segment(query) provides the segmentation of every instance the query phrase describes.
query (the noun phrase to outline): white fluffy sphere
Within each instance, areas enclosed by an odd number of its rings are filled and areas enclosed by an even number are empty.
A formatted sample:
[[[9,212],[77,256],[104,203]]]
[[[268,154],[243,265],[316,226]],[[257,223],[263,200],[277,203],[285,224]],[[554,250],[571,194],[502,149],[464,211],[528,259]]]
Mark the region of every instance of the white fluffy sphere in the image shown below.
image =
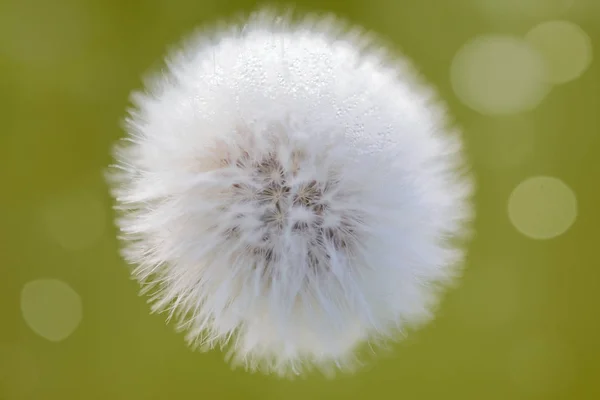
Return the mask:
[[[329,370],[353,366],[358,344],[395,339],[399,332],[429,319],[440,288],[453,276],[463,252],[451,242],[463,236],[470,214],[471,181],[463,168],[460,139],[447,125],[442,107],[435,104],[435,94],[421,83],[406,61],[391,58],[370,36],[331,17],[306,17],[299,21],[269,12],[258,12],[236,26],[225,26],[196,36],[168,58],[168,70],[150,80],[146,93],[136,93],[127,126],[128,135],[115,149],[116,162],[109,180],[121,216],[118,221],[127,261],[136,266],[133,273],[150,295],[154,311],[165,311],[176,318],[191,345],[204,349],[225,345],[233,362],[279,374],[298,373],[311,366]]]

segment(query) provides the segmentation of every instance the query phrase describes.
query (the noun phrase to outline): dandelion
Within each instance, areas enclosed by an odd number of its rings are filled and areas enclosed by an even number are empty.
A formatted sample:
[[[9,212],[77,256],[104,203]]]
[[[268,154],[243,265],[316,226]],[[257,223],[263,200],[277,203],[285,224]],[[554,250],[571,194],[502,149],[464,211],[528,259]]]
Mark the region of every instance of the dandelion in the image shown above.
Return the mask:
[[[108,176],[119,214],[118,225],[124,245],[123,253],[154,310],[174,319],[190,345],[201,350],[222,346],[233,365],[283,375],[298,374],[315,367],[327,372],[358,366],[357,350],[361,345],[394,342],[406,330],[429,320],[440,292],[453,279],[464,254],[454,240],[463,238],[470,215],[471,182],[463,164],[460,138],[448,122],[434,92],[422,83],[407,61],[392,57],[371,35],[331,17],[306,16],[297,21],[287,14],[260,11],[239,23],[196,34],[168,58],[166,71],[149,79],[145,93],[136,93],[126,126],[128,135],[115,148],[116,162]]]

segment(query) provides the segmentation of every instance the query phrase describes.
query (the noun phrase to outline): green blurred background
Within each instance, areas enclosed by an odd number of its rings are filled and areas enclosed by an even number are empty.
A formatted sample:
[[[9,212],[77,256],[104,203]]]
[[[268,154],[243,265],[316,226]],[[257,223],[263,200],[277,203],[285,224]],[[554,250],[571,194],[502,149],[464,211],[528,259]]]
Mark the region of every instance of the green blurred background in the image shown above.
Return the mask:
[[[110,201],[101,171],[110,161],[110,145],[123,134],[120,125],[132,89],[141,88],[141,74],[159,64],[166,48],[198,25],[252,10],[257,2],[241,0],[0,0],[0,346],[0,400],[35,399],[194,399],[338,399],[347,398],[499,400],[516,399],[600,399],[600,264],[599,260],[600,182],[600,68],[593,55],[600,54],[600,2],[596,0],[314,0],[295,3],[300,11],[333,11],[384,36],[418,65],[425,76],[437,87],[464,130],[467,150],[478,181],[476,233],[461,284],[445,296],[436,320],[355,375],[329,381],[317,375],[291,382],[229,369],[218,350],[203,355],[186,349],[183,339],[160,315],[152,315],[118,255]]]

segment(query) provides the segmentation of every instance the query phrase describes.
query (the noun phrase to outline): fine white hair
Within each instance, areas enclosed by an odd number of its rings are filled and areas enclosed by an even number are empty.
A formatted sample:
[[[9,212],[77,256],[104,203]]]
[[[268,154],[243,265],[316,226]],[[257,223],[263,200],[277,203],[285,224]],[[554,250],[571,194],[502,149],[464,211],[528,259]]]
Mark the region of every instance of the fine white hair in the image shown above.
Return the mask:
[[[174,318],[191,346],[205,350],[218,346],[226,348],[232,363],[281,375],[297,374],[315,367],[327,372],[355,367],[360,344],[394,342],[406,329],[428,321],[441,291],[455,277],[464,254],[456,239],[464,239],[471,214],[471,179],[463,161],[460,137],[448,122],[434,91],[424,84],[406,60],[392,56],[372,36],[331,16],[306,16],[297,20],[286,14],[260,10],[238,24],[225,25],[196,34],[167,58],[167,69],[148,80],[144,93],[135,93],[126,126],[127,136],[115,147],[116,162],[108,175],[119,216],[117,222],[124,245],[124,258],[135,267],[132,273],[149,295],[153,311],[165,311]]]

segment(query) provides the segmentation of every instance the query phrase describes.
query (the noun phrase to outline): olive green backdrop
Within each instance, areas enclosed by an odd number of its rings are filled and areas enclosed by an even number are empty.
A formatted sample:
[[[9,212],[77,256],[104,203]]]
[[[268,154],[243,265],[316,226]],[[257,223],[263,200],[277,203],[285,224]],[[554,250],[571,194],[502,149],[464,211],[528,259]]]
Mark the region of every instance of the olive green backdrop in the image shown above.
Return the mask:
[[[600,161],[600,65],[595,60],[573,80],[553,87],[539,102],[517,115],[495,116],[469,109],[452,83],[451,66],[455,55],[466,42],[483,34],[522,36],[542,21],[560,19],[575,22],[590,39],[592,57],[600,53],[600,3],[595,0],[318,0],[296,3],[300,10],[331,11],[382,34],[414,61],[437,88],[464,129],[467,151],[477,178],[475,238],[471,244],[463,280],[444,297],[437,319],[353,376],[342,375],[331,382],[317,375],[291,382],[229,369],[218,350],[205,354],[190,351],[161,315],[152,315],[119,256],[109,199],[101,171],[110,161],[110,144],[123,134],[119,124],[128,103],[129,91],[140,88],[142,73],[159,64],[166,48],[198,25],[254,8],[256,2],[241,0],[0,0],[0,400],[187,399],[458,399],[463,400],[564,399],[600,399],[600,254]],[[551,176],[564,182],[571,190],[552,186],[523,195],[511,220],[509,201],[516,186],[533,176]],[[469,91],[494,97],[499,82],[483,88],[475,81]],[[498,61],[518,74],[523,70],[508,57]],[[567,64],[582,55],[568,53],[576,47],[567,44],[563,61]],[[578,202],[575,216],[573,194]]]

